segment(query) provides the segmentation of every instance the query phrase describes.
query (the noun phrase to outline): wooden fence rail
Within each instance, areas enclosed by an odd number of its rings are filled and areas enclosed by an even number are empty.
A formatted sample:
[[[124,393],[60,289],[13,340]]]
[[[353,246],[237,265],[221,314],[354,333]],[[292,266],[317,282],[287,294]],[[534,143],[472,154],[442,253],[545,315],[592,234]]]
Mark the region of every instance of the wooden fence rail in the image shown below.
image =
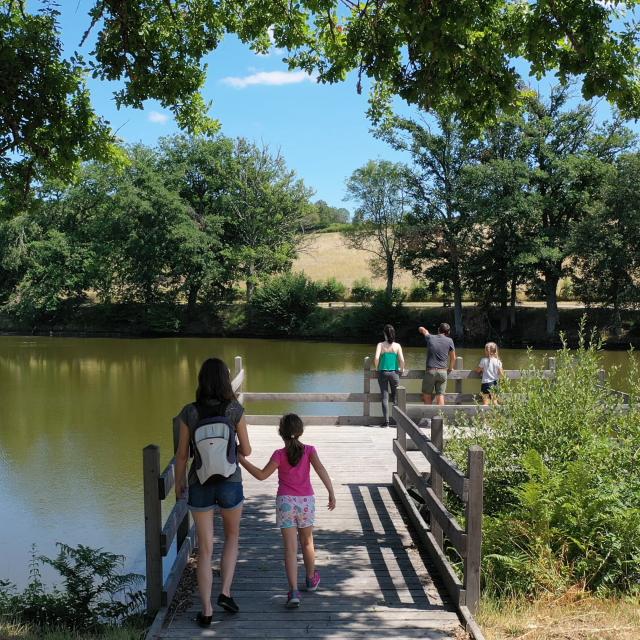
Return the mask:
[[[164,470],[160,473],[160,448],[152,443],[143,449],[143,474],[146,560],[146,596],[147,612],[152,615],[162,607],[168,607],[174,596],[181,577],[190,555],[196,544],[195,526],[192,522],[185,499],[177,500],[163,525],[162,520],[162,503],[170,494],[175,485],[175,455],[169,462]],[[241,401],[245,374],[240,357],[235,357],[235,373],[232,388]],[[167,579],[163,581],[165,568],[163,560],[169,553],[174,540],[176,541],[176,556],[168,571]],[[179,431],[179,421],[176,417],[173,422],[173,431],[174,453],[177,448]]]
[[[482,525],[484,452],[479,446],[472,446],[468,451],[468,470],[466,476],[442,453],[443,433],[443,417],[434,417],[431,422],[432,438],[427,437],[406,413],[406,390],[401,386],[398,390],[398,404],[392,409],[397,426],[397,438],[392,446],[397,460],[397,471],[393,476],[393,484],[413,523],[416,531],[436,565],[447,589],[457,606],[462,610],[466,607],[472,615],[477,609],[480,596],[480,572]],[[461,527],[454,516],[447,509],[444,502],[443,483],[447,484],[465,505],[465,528]],[[458,578],[444,551],[445,537],[464,562],[463,581]],[[409,437],[413,443],[413,448],[423,454],[428,461],[431,469],[430,474],[422,474],[408,453],[407,444]],[[407,490],[411,486],[423,501],[423,506],[419,509]],[[429,526],[423,516],[425,510],[429,515]]]

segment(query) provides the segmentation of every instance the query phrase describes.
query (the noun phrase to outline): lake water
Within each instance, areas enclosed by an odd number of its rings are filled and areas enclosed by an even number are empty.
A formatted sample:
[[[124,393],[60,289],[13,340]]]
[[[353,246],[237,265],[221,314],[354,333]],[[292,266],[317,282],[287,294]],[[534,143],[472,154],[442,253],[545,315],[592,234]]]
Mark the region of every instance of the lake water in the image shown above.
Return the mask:
[[[310,391],[361,392],[363,357],[374,354],[368,345],[237,339],[198,339],[182,338],[138,340],[0,337],[0,577],[24,586],[27,580],[31,544],[36,544],[40,553],[54,555],[56,541],[100,547],[127,556],[127,569],[144,572],[144,541],[141,470],[142,448],[151,442],[160,445],[162,466],[172,455],[171,419],[183,405],[193,399],[197,373],[202,360],[213,355],[223,358],[233,370],[233,356],[242,355],[247,373],[245,388],[250,391]],[[360,414],[361,404],[336,405],[254,403],[246,406],[248,413],[280,413],[288,409],[313,415]],[[527,351],[505,349],[501,353],[505,368],[516,369],[526,364]],[[625,388],[620,378],[629,361],[625,352],[608,352],[603,355],[605,366],[620,366],[618,388]],[[405,354],[409,368],[424,367],[424,349],[407,347]],[[480,349],[459,349],[467,369],[475,365],[482,354]],[[465,383],[464,392],[478,391],[478,380]],[[418,391],[419,381],[406,381],[409,391]]]

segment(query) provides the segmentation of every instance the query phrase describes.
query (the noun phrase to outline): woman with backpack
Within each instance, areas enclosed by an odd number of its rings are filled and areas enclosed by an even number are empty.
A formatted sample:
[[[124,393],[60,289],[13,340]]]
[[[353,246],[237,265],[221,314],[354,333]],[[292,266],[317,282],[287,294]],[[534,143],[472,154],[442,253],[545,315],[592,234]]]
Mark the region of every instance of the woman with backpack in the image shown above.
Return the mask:
[[[197,581],[202,608],[196,619],[200,627],[209,627],[212,619],[212,605],[211,600],[212,582],[211,559],[213,548],[213,510],[220,508],[224,531],[224,543],[221,562],[221,591],[216,603],[224,609],[234,613],[240,610],[230,594],[238,553],[240,519],[244,500],[241,469],[237,462],[237,453],[249,457],[251,450],[243,408],[237,400],[232,389],[229,369],[223,361],[217,358],[209,358],[203,364],[199,373],[195,402],[185,406],[178,415],[179,441],[175,458],[175,483],[176,499],[182,499],[188,496],[187,503],[195,522],[198,541]],[[187,477],[186,469],[190,448],[195,456]]]

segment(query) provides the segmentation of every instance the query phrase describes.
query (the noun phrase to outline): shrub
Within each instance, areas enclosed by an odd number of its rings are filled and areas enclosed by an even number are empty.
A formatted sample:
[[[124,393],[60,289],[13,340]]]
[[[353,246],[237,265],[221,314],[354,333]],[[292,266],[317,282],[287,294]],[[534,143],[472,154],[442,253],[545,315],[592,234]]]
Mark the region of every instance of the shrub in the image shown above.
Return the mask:
[[[287,273],[265,281],[255,292],[251,304],[253,319],[259,321],[264,328],[280,332],[286,332],[299,328],[317,305],[318,299],[318,293],[315,284],[304,274]]]
[[[424,302],[432,300],[434,296],[434,291],[429,287],[425,285],[419,284],[413,286],[410,290],[408,295],[407,300],[411,302]]]
[[[14,585],[0,580],[0,614],[17,622],[44,628],[96,631],[109,626],[121,624],[141,611],[144,600],[143,592],[131,590],[143,582],[143,576],[131,573],[123,574],[119,572],[125,558],[121,556],[81,545],[75,548],[57,542],[58,554],[54,559],[37,555],[34,546],[30,564],[29,583],[22,593],[17,593]],[[62,577],[63,590],[56,588],[47,592],[42,581],[40,567],[43,563],[52,566]]]
[[[580,347],[575,352],[564,348],[557,353],[557,376],[555,380],[545,379],[540,373],[540,367],[532,360],[529,375],[520,380],[505,383],[502,405],[488,413],[461,420],[461,424],[470,428],[472,435],[460,435],[448,445],[448,453],[462,465],[468,445],[478,443],[485,449],[485,510],[483,544],[483,568],[487,592],[500,596],[515,594],[537,596],[544,592],[560,591],[574,584],[602,593],[631,591],[640,579],[640,509],[637,497],[640,493],[637,453],[640,440],[640,411],[637,372],[632,364],[629,382],[632,389],[630,411],[620,412],[618,395],[597,386],[597,374],[600,364],[596,340],[588,347],[582,337]]]
[[[332,277],[325,281],[321,281],[316,283],[318,301],[323,302],[343,301],[345,299],[347,290],[346,286]]]
[[[361,279],[354,281],[354,282],[351,288],[351,300],[355,302],[368,302],[372,300],[376,292],[367,279]]]

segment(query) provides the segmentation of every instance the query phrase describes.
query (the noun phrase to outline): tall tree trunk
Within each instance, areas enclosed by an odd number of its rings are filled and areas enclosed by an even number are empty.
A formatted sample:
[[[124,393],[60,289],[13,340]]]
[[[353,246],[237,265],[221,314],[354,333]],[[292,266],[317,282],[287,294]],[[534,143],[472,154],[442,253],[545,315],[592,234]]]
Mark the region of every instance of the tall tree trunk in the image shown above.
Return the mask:
[[[516,325],[516,316],[517,286],[517,282],[516,278],[512,278],[510,286],[510,328],[513,329]]]
[[[504,282],[501,287],[500,298],[500,333],[503,334],[507,330],[508,326],[509,319],[508,300],[508,283]]]
[[[256,286],[254,279],[255,273],[255,264],[252,260],[251,262],[249,262],[247,270],[248,276],[246,280],[246,302],[251,303]]]
[[[191,318],[195,313],[196,306],[199,292],[200,288],[200,283],[196,284],[192,284],[188,291],[187,306],[187,317]]]
[[[386,265],[386,296],[389,301],[392,299],[393,290],[393,286],[395,267],[393,261],[387,258]]]
[[[452,284],[453,288],[454,304],[454,335],[456,339],[462,339],[464,335],[463,315],[462,304],[462,288],[459,276],[455,277]]]
[[[546,299],[546,329],[547,337],[551,338],[556,336],[559,321],[559,317],[557,297],[557,286],[560,278],[554,273],[547,273],[545,275]]]
[[[614,335],[619,338],[622,333],[622,324],[620,308],[620,304],[618,295],[616,295],[614,301],[614,310],[613,317]]]

